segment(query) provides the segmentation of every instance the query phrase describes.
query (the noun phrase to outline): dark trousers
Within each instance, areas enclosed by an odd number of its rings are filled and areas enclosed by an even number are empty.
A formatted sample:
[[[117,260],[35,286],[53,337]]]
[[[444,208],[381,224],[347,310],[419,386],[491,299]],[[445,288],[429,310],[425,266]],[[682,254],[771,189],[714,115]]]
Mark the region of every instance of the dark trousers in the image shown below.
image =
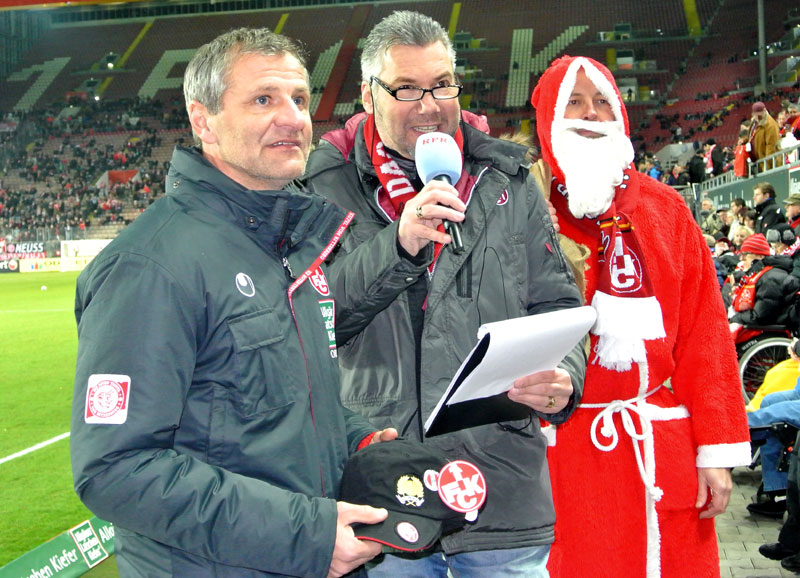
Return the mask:
[[[800,467],[798,464],[798,454],[800,454],[800,433],[798,433],[794,448],[789,460],[789,468],[787,488],[787,510],[788,514],[787,519],[780,531],[778,539],[779,543],[785,547],[800,552]]]

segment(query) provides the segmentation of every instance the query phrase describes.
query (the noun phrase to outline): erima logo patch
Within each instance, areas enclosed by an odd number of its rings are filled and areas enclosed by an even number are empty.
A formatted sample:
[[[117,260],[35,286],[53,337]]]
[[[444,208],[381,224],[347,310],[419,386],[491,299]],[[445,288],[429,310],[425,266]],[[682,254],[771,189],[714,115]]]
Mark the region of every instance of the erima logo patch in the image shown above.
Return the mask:
[[[236,275],[235,280],[236,287],[241,294],[247,297],[253,297],[255,293],[255,288],[252,279],[246,274],[241,272]]]
[[[507,204],[509,196],[507,190],[504,190],[497,202],[496,204],[499,206],[503,206],[503,205]]]
[[[94,374],[89,377],[87,390],[85,412],[85,424],[124,424],[127,418],[130,395],[130,377],[126,375],[104,374]]]

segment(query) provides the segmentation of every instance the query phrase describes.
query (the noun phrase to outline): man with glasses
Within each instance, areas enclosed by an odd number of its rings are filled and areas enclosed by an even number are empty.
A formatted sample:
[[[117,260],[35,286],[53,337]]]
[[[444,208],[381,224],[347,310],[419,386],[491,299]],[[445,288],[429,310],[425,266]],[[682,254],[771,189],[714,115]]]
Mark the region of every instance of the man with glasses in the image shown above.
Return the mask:
[[[385,18],[368,35],[362,53],[362,97],[366,112],[351,118],[343,129],[327,134],[310,157],[306,173],[307,185],[357,214],[327,270],[336,295],[336,331],[344,405],[366,416],[377,426],[393,424],[403,436],[439,446],[455,459],[464,458],[479,466],[486,478],[488,499],[477,520],[462,530],[445,535],[433,550],[420,553],[390,552],[368,569],[370,576],[445,577],[449,568],[457,576],[547,576],[546,563],[553,536],[554,513],[539,417],[558,424],[569,418],[580,398],[586,361],[582,343],[574,348],[559,368],[518,379],[507,394],[509,399],[527,406],[525,418],[481,425],[430,438],[423,437],[423,424],[474,344],[480,324],[581,305],[580,296],[562,253],[548,209],[525,164],[526,147],[489,137],[485,119],[461,111],[458,99],[461,89],[454,74],[455,54],[445,30],[435,21],[419,13],[400,11]],[[453,185],[434,180],[423,186],[414,163],[416,139],[435,130],[453,136],[463,157],[462,175]],[[452,238],[441,228],[444,219],[461,224],[463,253],[448,248]]]

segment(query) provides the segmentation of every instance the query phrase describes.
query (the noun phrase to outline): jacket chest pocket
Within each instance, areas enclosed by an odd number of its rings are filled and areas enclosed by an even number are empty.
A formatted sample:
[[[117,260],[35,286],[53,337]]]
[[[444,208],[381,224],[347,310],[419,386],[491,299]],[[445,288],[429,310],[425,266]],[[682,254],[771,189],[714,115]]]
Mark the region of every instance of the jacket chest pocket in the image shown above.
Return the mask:
[[[469,267],[463,268],[463,272],[468,272],[472,283],[471,295],[464,294],[466,285],[464,281],[457,278],[457,291],[460,296],[471,297],[476,302],[479,318],[477,323],[482,324],[520,316],[525,310],[525,292],[528,268],[527,253],[524,237],[518,233],[490,239],[481,256],[481,260],[474,260]]]
[[[265,309],[228,320],[227,324],[233,338],[235,354],[235,362],[238,374],[234,392],[234,399],[242,414],[247,417],[291,406],[299,393],[301,385],[300,376],[305,374],[299,340],[293,338],[294,330],[291,321],[282,321],[272,309]]]

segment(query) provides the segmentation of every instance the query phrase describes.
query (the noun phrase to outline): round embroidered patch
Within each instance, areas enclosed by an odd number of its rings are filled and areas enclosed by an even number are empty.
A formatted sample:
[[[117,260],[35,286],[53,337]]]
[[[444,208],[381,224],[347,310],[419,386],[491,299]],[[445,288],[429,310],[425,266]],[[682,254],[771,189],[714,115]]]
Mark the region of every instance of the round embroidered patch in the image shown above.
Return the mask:
[[[121,386],[115,382],[110,380],[105,380],[96,384],[90,389],[88,397],[88,406],[93,416],[100,418],[107,418],[112,416],[118,412],[123,406],[125,402],[125,394]]]
[[[396,523],[395,531],[399,537],[408,543],[415,544],[419,539],[419,533],[416,527],[409,522],[405,522]]]
[[[486,483],[482,472],[474,465],[466,461],[456,460],[445,465],[439,473],[439,488],[438,492],[443,502],[454,511],[465,513],[478,510],[486,500]]]
[[[438,492],[438,482],[439,472],[434,470],[426,470],[423,477],[424,484],[427,489],[433,492]]]

